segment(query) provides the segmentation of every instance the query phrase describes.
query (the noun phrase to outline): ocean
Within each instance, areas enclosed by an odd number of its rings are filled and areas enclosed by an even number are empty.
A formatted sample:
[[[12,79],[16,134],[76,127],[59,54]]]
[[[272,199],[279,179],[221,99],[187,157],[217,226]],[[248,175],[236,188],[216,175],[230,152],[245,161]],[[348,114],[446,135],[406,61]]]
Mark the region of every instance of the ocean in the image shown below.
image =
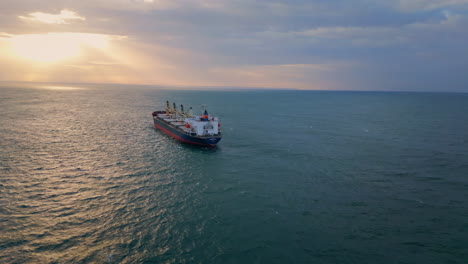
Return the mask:
[[[0,89],[0,263],[357,263],[468,263],[468,94],[444,93],[311,91],[287,90],[251,90],[209,91],[154,89],[147,87],[89,85],[36,88],[6,86]],[[166,100],[198,110],[205,103],[210,114],[219,115],[223,137],[216,148],[194,147],[180,143],[153,128],[151,113],[164,108]]]

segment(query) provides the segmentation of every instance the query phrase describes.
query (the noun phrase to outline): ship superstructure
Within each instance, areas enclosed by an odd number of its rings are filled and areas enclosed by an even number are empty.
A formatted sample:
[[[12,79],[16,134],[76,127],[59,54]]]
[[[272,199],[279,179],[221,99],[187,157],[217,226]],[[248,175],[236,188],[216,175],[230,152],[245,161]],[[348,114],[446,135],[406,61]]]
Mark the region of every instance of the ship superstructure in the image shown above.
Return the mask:
[[[180,104],[180,111],[176,109],[176,105],[174,102],[171,109],[169,101],[166,101],[166,106],[165,111],[156,111],[152,113],[154,123],[154,127],[162,131],[172,137],[182,142],[192,144],[206,146],[214,146],[222,139],[220,125],[218,118],[208,114],[206,107],[203,107],[202,115],[194,116],[192,107],[191,106],[187,112],[184,112],[184,107]]]

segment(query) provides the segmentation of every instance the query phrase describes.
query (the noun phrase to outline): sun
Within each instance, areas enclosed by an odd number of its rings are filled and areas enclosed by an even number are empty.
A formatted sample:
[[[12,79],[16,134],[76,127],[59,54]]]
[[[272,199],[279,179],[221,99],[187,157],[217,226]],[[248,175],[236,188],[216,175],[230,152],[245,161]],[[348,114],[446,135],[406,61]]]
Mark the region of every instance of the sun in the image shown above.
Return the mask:
[[[44,63],[52,63],[75,58],[79,56],[83,47],[90,47],[100,49],[104,49],[107,47],[109,40],[106,35],[82,33],[49,33],[45,34],[37,34],[17,35],[9,39],[12,48],[12,52],[18,57],[28,60]]]

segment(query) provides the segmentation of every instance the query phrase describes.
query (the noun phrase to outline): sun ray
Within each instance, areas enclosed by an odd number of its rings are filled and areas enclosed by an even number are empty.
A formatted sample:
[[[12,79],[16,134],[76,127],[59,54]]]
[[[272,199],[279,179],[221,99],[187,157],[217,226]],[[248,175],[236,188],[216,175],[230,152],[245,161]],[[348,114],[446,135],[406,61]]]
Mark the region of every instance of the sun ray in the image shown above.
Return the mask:
[[[44,63],[52,63],[75,58],[81,54],[82,48],[87,47],[103,50],[109,45],[110,35],[81,33],[48,33],[46,34],[38,34],[16,35],[9,38],[9,42],[13,52],[17,57],[28,60]]]

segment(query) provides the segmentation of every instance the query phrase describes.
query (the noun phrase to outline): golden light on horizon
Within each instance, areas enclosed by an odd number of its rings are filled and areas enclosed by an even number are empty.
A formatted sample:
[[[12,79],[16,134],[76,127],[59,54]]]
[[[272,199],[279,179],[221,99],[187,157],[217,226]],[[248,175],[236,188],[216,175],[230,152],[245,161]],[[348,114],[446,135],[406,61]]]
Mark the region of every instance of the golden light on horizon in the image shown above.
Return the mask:
[[[83,48],[87,47],[96,49],[103,50],[108,46],[110,37],[107,35],[83,33],[48,33],[46,34],[38,34],[16,35],[10,37],[9,40],[13,54],[20,58],[41,63],[53,63],[75,58],[81,55]]]

